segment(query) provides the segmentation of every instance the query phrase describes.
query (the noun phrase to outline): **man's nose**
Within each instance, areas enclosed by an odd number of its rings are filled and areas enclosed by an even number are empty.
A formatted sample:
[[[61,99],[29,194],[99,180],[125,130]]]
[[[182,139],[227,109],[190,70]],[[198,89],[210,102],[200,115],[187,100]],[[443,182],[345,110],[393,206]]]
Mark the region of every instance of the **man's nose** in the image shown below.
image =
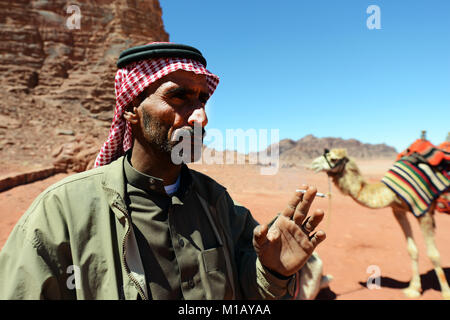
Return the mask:
[[[202,127],[205,127],[207,125],[208,121],[205,109],[204,107],[197,107],[199,108],[195,108],[193,112],[191,114],[188,119],[188,122],[190,126],[194,126],[194,122],[200,123]]]

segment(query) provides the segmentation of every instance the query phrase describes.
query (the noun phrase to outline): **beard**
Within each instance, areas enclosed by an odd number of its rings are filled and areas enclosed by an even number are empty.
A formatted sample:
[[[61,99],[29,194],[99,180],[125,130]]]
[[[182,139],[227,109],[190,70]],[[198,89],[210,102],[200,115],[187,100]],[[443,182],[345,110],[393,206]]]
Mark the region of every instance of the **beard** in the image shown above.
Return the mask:
[[[143,116],[144,132],[144,136],[147,143],[154,148],[161,152],[170,154],[172,150],[173,146],[170,142],[168,138],[168,129],[158,120],[152,117],[144,110],[142,110]]]
[[[198,152],[194,152],[194,148],[202,148],[203,143],[203,139],[206,133],[203,127],[201,129],[201,134],[194,134],[196,133],[194,128],[187,126],[175,130],[169,135],[169,128],[165,126],[157,119],[153,117],[146,111],[142,110],[143,115],[144,133],[145,142],[154,149],[167,156],[171,157],[174,151],[178,153],[178,150],[174,150],[174,147],[183,142],[183,137],[187,135],[191,136],[191,141],[187,143],[191,148],[190,157],[190,161],[181,154],[176,155],[179,157],[183,157],[184,162],[196,162],[199,155]],[[179,140],[181,135],[181,141]],[[201,149],[200,151],[200,157],[201,155]]]

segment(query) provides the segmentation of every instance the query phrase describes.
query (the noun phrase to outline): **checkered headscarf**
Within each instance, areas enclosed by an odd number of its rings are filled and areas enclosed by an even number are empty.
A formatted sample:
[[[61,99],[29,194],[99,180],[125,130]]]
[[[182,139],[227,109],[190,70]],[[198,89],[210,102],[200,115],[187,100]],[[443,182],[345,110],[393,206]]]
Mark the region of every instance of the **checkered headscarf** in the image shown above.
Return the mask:
[[[179,70],[191,71],[197,74],[201,74],[206,75],[207,84],[209,91],[209,97],[213,94],[219,82],[219,77],[211,73],[199,62],[194,60],[181,58],[158,58],[134,62],[117,71],[115,78],[115,88],[116,104],[115,111],[108,137],[101,149],[96,159],[94,167],[105,165],[113,161],[123,155],[126,151],[132,147],[132,136],[130,123],[125,120],[123,116],[127,106],[150,84],[174,71]]]

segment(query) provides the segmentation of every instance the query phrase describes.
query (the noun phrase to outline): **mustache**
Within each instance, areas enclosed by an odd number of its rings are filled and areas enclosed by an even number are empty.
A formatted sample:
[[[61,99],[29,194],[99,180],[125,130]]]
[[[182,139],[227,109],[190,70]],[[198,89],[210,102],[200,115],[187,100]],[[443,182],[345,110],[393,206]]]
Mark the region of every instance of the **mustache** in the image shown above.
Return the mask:
[[[204,127],[201,127],[201,131],[201,133],[198,132],[200,128],[196,128],[188,126],[184,126],[186,127],[179,128],[177,129],[172,133],[171,142],[179,142],[181,136],[181,140],[185,138],[184,137],[188,136],[191,138],[192,142],[198,140],[204,141],[203,140],[206,135],[206,131]]]

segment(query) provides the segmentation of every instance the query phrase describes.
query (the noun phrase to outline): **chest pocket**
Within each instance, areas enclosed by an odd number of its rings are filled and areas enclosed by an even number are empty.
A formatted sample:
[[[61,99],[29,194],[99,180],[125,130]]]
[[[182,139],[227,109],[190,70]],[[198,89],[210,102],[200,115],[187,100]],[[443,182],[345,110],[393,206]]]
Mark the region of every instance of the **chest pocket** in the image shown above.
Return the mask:
[[[227,278],[225,254],[224,248],[221,245],[220,247],[207,249],[200,252],[199,255],[200,275],[206,295],[206,299],[220,300],[232,298],[232,291],[230,283],[232,280]]]

